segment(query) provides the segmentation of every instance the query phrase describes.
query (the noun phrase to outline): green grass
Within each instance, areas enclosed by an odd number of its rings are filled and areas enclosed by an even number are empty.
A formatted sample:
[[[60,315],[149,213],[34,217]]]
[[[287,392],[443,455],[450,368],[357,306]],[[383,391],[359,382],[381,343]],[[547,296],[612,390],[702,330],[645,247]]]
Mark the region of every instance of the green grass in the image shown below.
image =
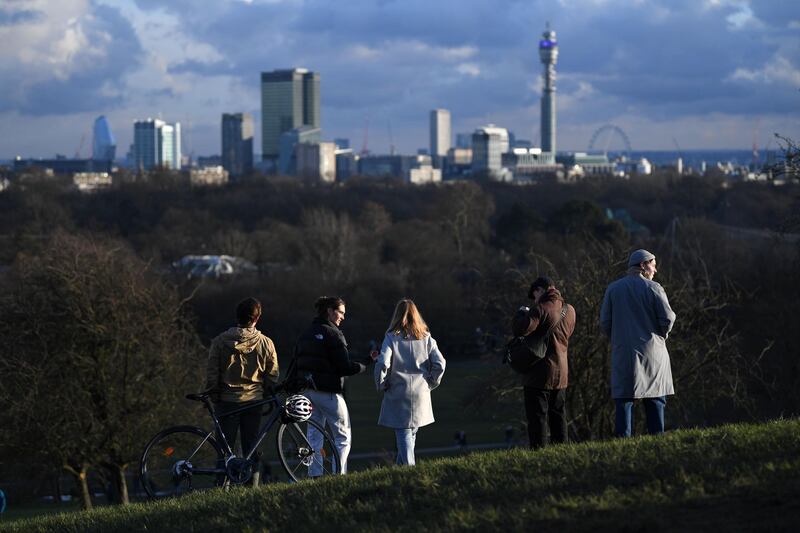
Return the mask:
[[[644,437],[552,447],[537,451],[519,449],[489,452],[422,462],[414,468],[385,467],[320,481],[195,494],[181,499],[100,509],[87,513],[74,513],[0,524],[1,531],[305,531],[338,530],[357,531],[480,530],[677,531],[696,530],[739,531],[744,530],[797,531],[800,521],[800,420],[785,420],[756,425],[732,425],[709,429],[676,431],[659,437]]]
[[[454,445],[454,433],[459,430],[465,430],[469,444],[504,442],[504,428],[508,425],[516,425],[524,416],[524,408],[521,402],[516,411],[496,413],[494,418],[488,418],[486,413],[477,413],[472,409],[466,409],[463,404],[465,397],[475,390],[480,378],[497,369],[499,362],[493,363],[477,359],[449,361],[441,385],[431,393],[435,423],[420,429],[417,439],[417,448],[440,447]],[[394,430],[377,425],[382,396],[376,392],[371,367],[366,373],[347,378],[347,401],[350,412],[353,431],[353,453],[372,452],[382,450],[395,450]],[[516,436],[521,437],[517,428]],[[272,451],[267,449],[267,455]]]

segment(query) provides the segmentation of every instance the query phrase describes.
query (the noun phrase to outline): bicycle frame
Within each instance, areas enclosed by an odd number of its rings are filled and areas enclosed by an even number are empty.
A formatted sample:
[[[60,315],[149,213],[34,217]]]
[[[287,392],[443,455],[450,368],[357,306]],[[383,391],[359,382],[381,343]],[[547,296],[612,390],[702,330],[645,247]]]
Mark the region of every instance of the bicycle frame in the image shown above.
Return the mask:
[[[272,396],[233,410],[227,411],[222,415],[218,415],[211,402],[204,402],[212,418],[214,429],[207,434],[210,436],[215,432],[219,436],[225,452],[226,460],[237,455],[233,451],[224,433],[221,428],[220,420],[228,417],[251,409],[269,404],[273,404],[275,408],[271,412],[268,419],[261,428],[257,437],[250,450],[247,451],[243,450],[243,458],[250,460],[263,441],[266,435],[271,429],[282,413],[276,394]]]

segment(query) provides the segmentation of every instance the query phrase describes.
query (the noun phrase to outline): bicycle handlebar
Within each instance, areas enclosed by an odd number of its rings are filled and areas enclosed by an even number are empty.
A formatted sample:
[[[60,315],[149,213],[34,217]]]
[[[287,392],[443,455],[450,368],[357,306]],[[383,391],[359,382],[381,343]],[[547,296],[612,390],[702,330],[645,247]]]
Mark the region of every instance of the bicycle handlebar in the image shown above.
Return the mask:
[[[281,382],[273,385],[269,385],[268,390],[273,397],[278,393],[283,392],[287,392],[293,381],[288,378]],[[211,396],[214,391],[213,389],[209,389],[202,392],[194,394],[189,394],[185,395],[186,399],[205,403],[209,402]],[[316,390],[316,386],[313,377],[309,372],[303,378],[304,384],[308,387]]]

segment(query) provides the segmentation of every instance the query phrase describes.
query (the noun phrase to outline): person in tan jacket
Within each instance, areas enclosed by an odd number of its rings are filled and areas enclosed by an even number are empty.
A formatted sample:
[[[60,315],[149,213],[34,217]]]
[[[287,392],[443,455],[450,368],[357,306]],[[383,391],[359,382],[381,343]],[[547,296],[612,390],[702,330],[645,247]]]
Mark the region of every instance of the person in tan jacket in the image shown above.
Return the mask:
[[[247,298],[238,304],[236,312],[238,326],[230,328],[213,339],[210,347],[207,368],[206,390],[211,391],[211,397],[219,414],[222,431],[231,447],[235,445],[237,433],[241,433],[242,451],[247,453],[258,435],[262,409],[260,405],[236,414],[225,416],[225,413],[245,406],[263,398],[265,380],[276,383],[279,373],[277,357],[273,341],[264,335],[255,327],[261,317],[262,305],[256,298]]]

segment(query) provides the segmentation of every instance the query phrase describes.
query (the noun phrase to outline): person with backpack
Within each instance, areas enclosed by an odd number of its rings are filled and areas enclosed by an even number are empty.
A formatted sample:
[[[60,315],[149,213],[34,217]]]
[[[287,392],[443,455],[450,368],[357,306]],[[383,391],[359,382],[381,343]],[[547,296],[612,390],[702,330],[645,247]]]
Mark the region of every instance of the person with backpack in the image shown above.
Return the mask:
[[[540,276],[531,284],[527,297],[533,300],[533,306],[521,306],[512,319],[512,332],[515,337],[525,337],[525,341],[542,340],[547,343],[542,359],[534,362],[522,377],[525,408],[530,448],[538,448],[551,443],[565,443],[569,442],[566,406],[566,390],[568,386],[568,344],[576,323],[575,309],[564,301],[559,291],[549,277]]]
[[[376,360],[374,374],[377,391],[383,395],[378,424],[394,429],[397,449],[396,464],[401,465],[415,465],[415,442],[418,429],[434,422],[431,400],[431,391],[440,385],[445,370],[446,362],[414,302],[408,298],[400,300],[397,304]]]
[[[339,327],[344,320],[346,311],[345,303],[343,298],[324,296],[316,300],[315,307],[317,314],[310,326],[299,338],[296,345],[292,372],[294,379],[301,378],[310,386],[302,393],[309,398],[313,405],[312,419],[323,427],[328,426],[340,456],[342,474],[347,473],[347,462],[351,446],[351,422],[344,394],[345,378],[366,371],[367,365],[351,359],[345,338]],[[308,437],[313,449],[320,449],[324,437],[312,427],[308,428]]]

